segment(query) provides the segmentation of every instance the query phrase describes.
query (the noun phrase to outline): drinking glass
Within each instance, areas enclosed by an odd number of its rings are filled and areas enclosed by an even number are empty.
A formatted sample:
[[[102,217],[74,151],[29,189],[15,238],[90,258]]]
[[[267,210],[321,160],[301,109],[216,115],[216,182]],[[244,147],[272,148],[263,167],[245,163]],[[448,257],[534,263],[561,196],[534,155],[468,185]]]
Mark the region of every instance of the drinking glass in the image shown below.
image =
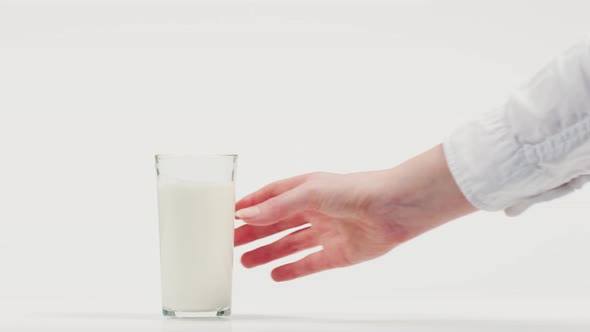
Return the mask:
[[[160,241],[160,256],[162,291],[162,311],[164,316],[185,317],[211,317],[230,316],[231,306],[235,196],[234,184],[237,160],[237,155],[192,156],[188,155],[156,155],[157,186]]]

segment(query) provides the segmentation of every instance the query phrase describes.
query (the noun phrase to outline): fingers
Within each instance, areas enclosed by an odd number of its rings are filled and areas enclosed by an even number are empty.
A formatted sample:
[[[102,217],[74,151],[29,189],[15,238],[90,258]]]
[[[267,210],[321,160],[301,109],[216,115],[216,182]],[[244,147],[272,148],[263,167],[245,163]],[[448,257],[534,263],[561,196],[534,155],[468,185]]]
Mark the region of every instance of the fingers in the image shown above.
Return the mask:
[[[272,261],[298,252],[302,250],[311,248],[318,245],[317,237],[310,227],[308,227],[294,232],[286,236],[275,242],[246,253],[242,257],[241,262],[245,267],[249,268],[268,263]]]
[[[311,254],[295,262],[278,267],[273,270],[271,275],[273,279],[278,282],[291,280],[308,275],[329,269],[335,268],[343,265],[338,263],[338,255],[332,255],[325,249]]]
[[[280,221],[274,224],[263,226],[243,225],[235,229],[234,236],[234,245],[239,246],[270,236],[288,229],[294,228],[303,225],[308,222],[299,215],[294,215],[294,216]]]
[[[246,196],[236,203],[236,210],[240,210],[263,202],[284,192],[292,189],[304,182],[304,181],[310,174],[305,174],[297,176],[277,181],[266,186],[249,195]]]
[[[249,224],[261,226],[272,224],[292,216],[298,212],[315,209],[317,199],[316,195],[313,195],[306,186],[298,186],[298,187],[271,198],[257,205],[236,211],[236,217]]]

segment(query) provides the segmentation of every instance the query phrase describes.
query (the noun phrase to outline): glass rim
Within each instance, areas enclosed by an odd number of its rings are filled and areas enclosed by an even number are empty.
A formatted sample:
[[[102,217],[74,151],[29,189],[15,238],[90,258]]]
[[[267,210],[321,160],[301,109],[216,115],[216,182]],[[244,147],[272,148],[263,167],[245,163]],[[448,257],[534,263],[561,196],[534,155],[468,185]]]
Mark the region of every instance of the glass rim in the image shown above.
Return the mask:
[[[234,158],[239,156],[236,154],[179,154],[169,153],[166,153],[162,154],[155,154],[155,158],[158,160],[165,159],[173,159],[204,158],[217,158],[230,157]]]

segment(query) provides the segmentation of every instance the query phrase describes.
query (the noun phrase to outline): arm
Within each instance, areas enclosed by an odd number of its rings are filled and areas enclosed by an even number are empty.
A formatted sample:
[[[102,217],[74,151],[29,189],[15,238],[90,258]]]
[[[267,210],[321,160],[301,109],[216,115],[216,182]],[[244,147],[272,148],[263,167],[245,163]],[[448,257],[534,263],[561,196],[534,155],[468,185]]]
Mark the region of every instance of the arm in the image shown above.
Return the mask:
[[[248,223],[235,230],[235,245],[241,245],[295,227],[308,224],[305,228],[292,233],[273,243],[245,253],[242,257],[242,263],[247,267],[258,266],[305,249],[322,246],[322,250],[293,263],[276,268],[271,275],[277,281],[285,281],[324,270],[356,264],[382,255],[401,243],[451,220],[472,212],[476,210],[465,198],[454,181],[447,166],[442,148],[440,145],[394,168],[388,170],[347,174],[313,173],[275,182],[244,198],[238,202],[236,216]]]

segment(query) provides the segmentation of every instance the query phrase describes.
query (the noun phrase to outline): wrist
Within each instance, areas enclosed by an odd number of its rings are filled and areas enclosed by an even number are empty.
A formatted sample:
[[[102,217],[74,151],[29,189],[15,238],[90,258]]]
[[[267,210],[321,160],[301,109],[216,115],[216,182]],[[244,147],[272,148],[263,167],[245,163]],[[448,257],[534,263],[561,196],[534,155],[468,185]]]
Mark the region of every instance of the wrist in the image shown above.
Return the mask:
[[[441,144],[433,148],[413,158],[390,170],[386,171],[390,180],[388,181],[389,201],[397,207],[396,219],[400,222],[411,226],[414,230],[408,233],[410,238],[449,221],[474,212],[478,210],[466,199],[450,172]]]

